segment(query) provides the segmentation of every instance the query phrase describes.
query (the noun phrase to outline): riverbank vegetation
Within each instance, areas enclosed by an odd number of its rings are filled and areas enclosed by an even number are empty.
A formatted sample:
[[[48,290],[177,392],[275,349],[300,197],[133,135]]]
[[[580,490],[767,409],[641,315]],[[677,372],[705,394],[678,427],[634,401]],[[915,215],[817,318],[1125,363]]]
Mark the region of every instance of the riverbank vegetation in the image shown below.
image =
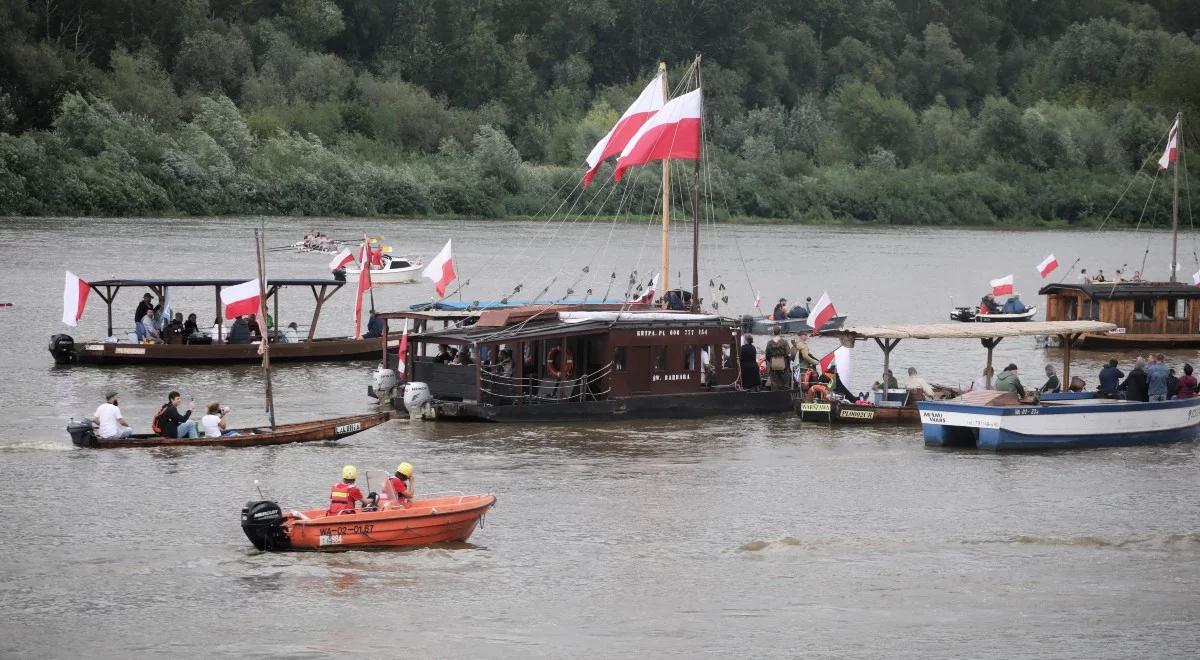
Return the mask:
[[[898,0],[696,3],[677,0],[195,0],[53,1],[0,0],[0,215],[212,215],[216,214],[528,216],[582,194],[599,213],[653,213],[659,175],[646,167],[618,194],[576,188],[583,158],[648,80],[661,57],[676,71],[702,52],[713,201],[720,214],[780,221],[950,225],[1099,224],[1114,206],[1111,224],[1137,223],[1153,185],[1143,221],[1161,224],[1170,214],[1169,184],[1154,166],[1176,111],[1185,114],[1185,140],[1196,145],[1189,122],[1200,122],[1200,3],[1183,0],[964,0],[951,3]]]

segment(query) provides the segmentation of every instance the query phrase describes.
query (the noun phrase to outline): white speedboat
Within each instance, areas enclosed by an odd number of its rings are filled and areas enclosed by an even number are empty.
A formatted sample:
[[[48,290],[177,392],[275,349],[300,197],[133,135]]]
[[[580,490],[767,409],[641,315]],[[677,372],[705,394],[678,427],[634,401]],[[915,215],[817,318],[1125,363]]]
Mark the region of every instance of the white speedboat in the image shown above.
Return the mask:
[[[420,260],[410,260],[404,257],[395,257],[385,254],[382,258],[382,267],[372,269],[370,275],[373,284],[398,284],[415,282],[424,266]],[[352,280],[358,277],[361,270],[355,266],[344,269],[348,280]]]

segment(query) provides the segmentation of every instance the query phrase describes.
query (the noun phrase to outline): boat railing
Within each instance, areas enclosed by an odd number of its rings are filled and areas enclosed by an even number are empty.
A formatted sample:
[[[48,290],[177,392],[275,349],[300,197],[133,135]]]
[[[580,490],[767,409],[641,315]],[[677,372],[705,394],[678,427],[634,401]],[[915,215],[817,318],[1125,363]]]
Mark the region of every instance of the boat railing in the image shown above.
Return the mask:
[[[596,389],[613,371],[614,363],[610,362],[589,373],[582,374],[575,378],[556,379],[552,378],[505,376],[483,370],[480,376],[482,393],[501,402],[509,403],[532,402],[555,402],[597,400],[607,395],[611,388]]]

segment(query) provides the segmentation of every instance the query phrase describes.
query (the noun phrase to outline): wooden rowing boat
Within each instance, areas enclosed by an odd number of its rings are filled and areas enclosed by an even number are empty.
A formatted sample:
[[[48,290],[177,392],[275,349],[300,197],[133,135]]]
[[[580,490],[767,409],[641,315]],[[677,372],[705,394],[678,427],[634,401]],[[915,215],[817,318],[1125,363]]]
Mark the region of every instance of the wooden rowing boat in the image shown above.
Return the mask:
[[[466,542],[484,515],[497,502],[494,494],[467,495],[456,493],[434,495],[412,499],[407,503],[385,501],[376,509],[329,516],[325,508],[284,512],[276,502],[263,500],[249,503],[242,509],[241,520],[243,531],[257,549],[272,551],[300,550],[315,551],[341,551],[353,549],[375,549],[416,547],[440,543]]]
[[[192,438],[168,438],[152,434],[136,434],[128,438],[118,439],[101,438],[96,435],[89,419],[72,419],[67,429],[75,446],[91,448],[147,447],[203,446],[224,447],[241,447],[337,440],[369,429],[389,421],[394,415],[389,411],[374,413],[278,425],[273,428],[263,427],[235,429],[238,435]]]

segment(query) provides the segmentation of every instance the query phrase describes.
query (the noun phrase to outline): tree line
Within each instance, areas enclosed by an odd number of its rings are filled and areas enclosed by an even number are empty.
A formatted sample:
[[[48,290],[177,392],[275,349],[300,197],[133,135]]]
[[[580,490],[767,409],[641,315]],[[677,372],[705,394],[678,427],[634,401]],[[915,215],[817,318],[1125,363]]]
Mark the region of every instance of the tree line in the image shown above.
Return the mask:
[[[1097,223],[1113,209],[1111,223],[1136,223],[1156,177],[1152,162],[1175,115],[1200,122],[1200,3],[1187,0],[852,0],[717,2],[670,0],[47,0],[0,0],[0,215],[201,215],[220,214],[525,216],[562,197],[587,195],[598,212],[653,212],[657,174],[648,167],[625,194],[600,197],[574,187],[583,158],[650,78],[660,59],[677,72],[702,52],[711,185],[721,214],[781,221],[970,225]],[[1168,218],[1170,202],[1166,194],[1150,197],[1148,221]]]

